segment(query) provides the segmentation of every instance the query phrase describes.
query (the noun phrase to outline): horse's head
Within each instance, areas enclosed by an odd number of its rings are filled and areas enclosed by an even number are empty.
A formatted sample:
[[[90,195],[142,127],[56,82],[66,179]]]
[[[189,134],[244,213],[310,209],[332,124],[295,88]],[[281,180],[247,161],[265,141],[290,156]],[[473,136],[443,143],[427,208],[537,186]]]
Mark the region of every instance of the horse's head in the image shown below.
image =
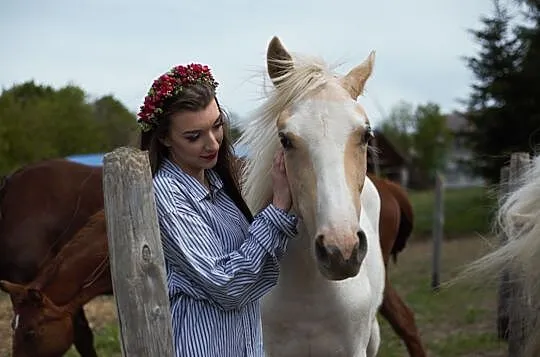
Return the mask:
[[[38,289],[4,281],[0,281],[0,288],[9,294],[13,305],[14,315],[12,322],[13,336],[12,357],[51,357],[63,355],[70,347],[73,341],[73,329],[72,314],[69,310],[57,306]]]
[[[329,279],[339,280],[355,276],[359,270],[367,250],[366,236],[359,224],[361,209],[360,197],[367,171],[367,155],[368,143],[373,134],[365,111],[356,101],[372,71],[374,59],[374,53],[343,77],[334,76],[324,65],[314,60],[303,62],[295,61],[277,38],[272,38],[267,51],[267,69],[274,86],[272,96],[245,130],[241,139],[257,156],[251,159],[246,170],[245,193],[248,202],[254,210],[259,210],[268,200],[271,188],[262,176],[268,175],[271,159],[280,144],[285,151],[285,159],[295,212],[300,216],[308,235],[312,238],[314,255],[321,273]]]

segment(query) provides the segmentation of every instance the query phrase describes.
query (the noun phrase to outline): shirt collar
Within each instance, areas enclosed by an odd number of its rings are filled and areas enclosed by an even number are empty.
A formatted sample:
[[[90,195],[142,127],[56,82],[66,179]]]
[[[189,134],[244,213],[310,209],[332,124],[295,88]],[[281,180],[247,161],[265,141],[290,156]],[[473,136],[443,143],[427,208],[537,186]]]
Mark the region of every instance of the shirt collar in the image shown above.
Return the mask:
[[[210,191],[194,177],[188,174],[172,161],[165,157],[159,170],[170,175],[179,180],[186,189],[186,193],[195,199],[200,201],[206,198],[211,198],[219,189],[223,188],[223,182],[217,173],[213,169],[205,170],[205,174],[210,186]]]

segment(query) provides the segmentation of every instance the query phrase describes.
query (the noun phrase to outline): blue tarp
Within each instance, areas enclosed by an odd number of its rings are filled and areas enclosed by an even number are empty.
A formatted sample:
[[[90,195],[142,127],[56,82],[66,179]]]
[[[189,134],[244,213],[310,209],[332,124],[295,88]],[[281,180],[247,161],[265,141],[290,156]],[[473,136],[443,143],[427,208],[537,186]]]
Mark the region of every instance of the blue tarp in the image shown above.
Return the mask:
[[[92,166],[102,166],[104,153],[97,153],[95,154],[88,154],[74,155],[66,157],[68,160]]]

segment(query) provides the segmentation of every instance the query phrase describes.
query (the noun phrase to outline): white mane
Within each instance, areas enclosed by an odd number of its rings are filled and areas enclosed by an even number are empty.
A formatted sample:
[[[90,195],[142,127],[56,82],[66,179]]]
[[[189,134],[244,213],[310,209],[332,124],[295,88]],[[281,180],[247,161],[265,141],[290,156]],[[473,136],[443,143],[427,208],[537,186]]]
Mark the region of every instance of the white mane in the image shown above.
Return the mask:
[[[295,103],[322,86],[335,76],[329,66],[319,59],[301,56],[296,58],[290,63],[280,62],[280,65],[289,66],[294,68],[278,79],[280,84],[271,89],[267,99],[254,113],[243,128],[243,132],[237,143],[241,145],[247,147],[250,157],[243,170],[242,188],[244,197],[248,205],[254,214],[263,208],[270,200],[272,196],[272,186],[271,171],[274,155],[280,145],[277,130],[276,123],[281,113]]]
[[[523,299],[532,303],[532,310],[539,314],[540,296],[540,168],[540,157],[536,157],[531,167],[520,180],[521,184],[517,190],[509,194],[503,202],[497,214],[497,225],[508,238],[508,242],[502,246],[470,264],[461,275],[466,277],[479,276],[498,279],[502,270],[509,267],[516,275],[511,278],[516,279],[523,285]],[[536,356],[535,351],[540,351],[540,331],[531,331],[529,350],[526,355]],[[526,316],[532,320],[528,323],[534,323],[536,317]]]

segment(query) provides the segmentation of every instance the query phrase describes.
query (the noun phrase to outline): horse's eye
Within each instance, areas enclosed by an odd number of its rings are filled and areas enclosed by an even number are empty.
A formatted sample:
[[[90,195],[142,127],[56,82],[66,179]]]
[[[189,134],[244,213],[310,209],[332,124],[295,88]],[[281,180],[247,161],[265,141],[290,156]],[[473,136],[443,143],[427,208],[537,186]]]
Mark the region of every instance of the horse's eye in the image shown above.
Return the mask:
[[[284,149],[288,149],[292,148],[292,143],[288,137],[285,134],[280,132],[279,134],[281,145],[282,145]]]

